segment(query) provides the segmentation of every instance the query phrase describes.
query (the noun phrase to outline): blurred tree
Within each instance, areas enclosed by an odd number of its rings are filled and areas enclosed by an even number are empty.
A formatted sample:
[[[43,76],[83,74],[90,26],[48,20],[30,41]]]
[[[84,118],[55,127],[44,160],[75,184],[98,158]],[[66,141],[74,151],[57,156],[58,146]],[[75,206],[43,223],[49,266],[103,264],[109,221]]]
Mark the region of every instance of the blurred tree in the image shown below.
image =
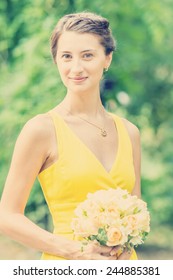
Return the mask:
[[[108,18],[117,41],[117,49],[111,66],[101,86],[103,103],[108,109],[126,117],[138,125],[141,131],[143,155],[142,176],[143,196],[148,201],[152,216],[152,225],[158,225],[162,223],[169,225],[173,225],[172,217],[173,213],[172,201],[173,193],[172,183],[173,179],[172,171],[173,155],[172,147],[173,137],[173,117],[172,113],[173,99],[173,64],[172,55],[173,37],[172,33],[173,25],[173,0],[167,0],[158,1],[152,0],[136,0],[132,1],[120,0],[110,0],[106,2],[97,0],[93,1],[81,0],[44,0],[32,1],[2,0],[0,4],[0,30],[1,34],[0,51],[0,89],[0,168],[1,172],[0,181],[0,190],[1,192],[9,166],[12,152],[16,138],[24,123],[30,118],[35,115],[49,110],[63,98],[65,90],[62,85],[55,66],[52,61],[49,50],[49,41],[50,35],[58,19],[64,14],[86,10],[98,13]],[[45,227],[51,227],[51,223],[46,205],[37,181],[31,193],[26,210],[27,215]]]

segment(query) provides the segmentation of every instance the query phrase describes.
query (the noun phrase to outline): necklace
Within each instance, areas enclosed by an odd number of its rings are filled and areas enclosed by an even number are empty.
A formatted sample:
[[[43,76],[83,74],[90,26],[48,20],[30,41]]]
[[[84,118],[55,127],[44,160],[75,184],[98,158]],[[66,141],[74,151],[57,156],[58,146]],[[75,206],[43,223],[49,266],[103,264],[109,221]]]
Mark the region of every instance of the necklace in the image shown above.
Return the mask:
[[[71,114],[71,115],[76,117],[88,123],[89,124],[94,126],[100,130],[101,134],[102,137],[106,137],[107,135],[107,131],[103,128],[102,128],[99,126],[83,118],[82,117],[73,115],[71,112],[66,109],[67,112]]]
[[[95,124],[90,122],[91,121],[89,121],[78,116],[78,118],[79,118],[84,121],[90,124],[91,125],[95,126],[97,128],[101,131],[101,136],[106,137],[107,135],[107,131],[103,128],[102,128]]]

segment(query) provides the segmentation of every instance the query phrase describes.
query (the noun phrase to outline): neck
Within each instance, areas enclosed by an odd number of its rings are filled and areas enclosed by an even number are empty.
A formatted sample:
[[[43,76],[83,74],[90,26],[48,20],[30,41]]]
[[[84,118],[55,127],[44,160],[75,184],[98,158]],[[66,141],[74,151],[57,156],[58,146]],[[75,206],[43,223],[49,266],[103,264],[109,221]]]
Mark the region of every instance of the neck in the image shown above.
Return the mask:
[[[104,110],[100,97],[100,93],[99,92],[96,94],[75,94],[67,93],[66,97],[64,99],[61,104],[65,109],[74,115],[81,115],[85,116],[85,115],[91,118],[94,118],[100,114],[102,114]]]

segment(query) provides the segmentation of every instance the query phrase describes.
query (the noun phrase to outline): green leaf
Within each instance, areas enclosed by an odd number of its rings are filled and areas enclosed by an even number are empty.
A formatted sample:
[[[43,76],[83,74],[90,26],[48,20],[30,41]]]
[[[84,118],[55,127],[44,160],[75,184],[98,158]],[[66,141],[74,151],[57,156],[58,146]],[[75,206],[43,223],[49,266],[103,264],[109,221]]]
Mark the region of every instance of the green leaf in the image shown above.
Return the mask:
[[[105,229],[103,228],[99,228],[98,233],[96,240],[102,245],[105,246],[108,240],[107,235],[107,233]]]
[[[94,241],[92,240],[97,240],[97,235],[91,235],[89,238],[89,240]]]
[[[140,212],[140,211],[137,206],[133,211],[133,214],[136,214]]]

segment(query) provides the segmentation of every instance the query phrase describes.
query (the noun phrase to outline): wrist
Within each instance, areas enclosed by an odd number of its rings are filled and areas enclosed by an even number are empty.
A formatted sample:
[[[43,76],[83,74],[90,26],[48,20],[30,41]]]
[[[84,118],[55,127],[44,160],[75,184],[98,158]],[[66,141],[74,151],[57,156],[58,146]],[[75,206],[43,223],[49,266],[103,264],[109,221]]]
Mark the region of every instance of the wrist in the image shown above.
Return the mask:
[[[53,251],[51,254],[62,257],[66,259],[76,259],[76,255],[80,252],[81,243],[77,241],[71,240],[68,239],[62,236],[54,234],[52,239],[51,242],[51,247]]]

